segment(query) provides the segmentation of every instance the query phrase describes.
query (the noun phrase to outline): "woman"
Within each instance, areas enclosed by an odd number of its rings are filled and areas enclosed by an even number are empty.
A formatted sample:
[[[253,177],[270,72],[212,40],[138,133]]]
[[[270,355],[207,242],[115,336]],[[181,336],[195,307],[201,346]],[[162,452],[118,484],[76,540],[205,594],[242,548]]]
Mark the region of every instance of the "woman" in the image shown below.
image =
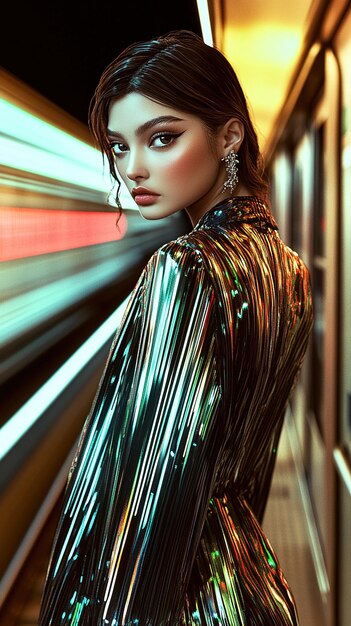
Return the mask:
[[[117,182],[123,180],[145,219],[159,219],[185,208],[194,226],[190,233],[163,246],[152,255],[131,295],[70,472],[62,515],[56,535],[41,610],[40,625],[100,626],[104,625],[177,626],[181,624],[274,625],[298,624],[293,598],[275,555],[260,526],[268,494],[284,412],[304,356],[312,320],[312,309],[308,272],[301,259],[282,242],[267,204],[267,187],[262,175],[258,145],[244,96],[233,69],[223,55],[189,31],[180,31],[129,47],[103,72],[91,109],[91,128]]]

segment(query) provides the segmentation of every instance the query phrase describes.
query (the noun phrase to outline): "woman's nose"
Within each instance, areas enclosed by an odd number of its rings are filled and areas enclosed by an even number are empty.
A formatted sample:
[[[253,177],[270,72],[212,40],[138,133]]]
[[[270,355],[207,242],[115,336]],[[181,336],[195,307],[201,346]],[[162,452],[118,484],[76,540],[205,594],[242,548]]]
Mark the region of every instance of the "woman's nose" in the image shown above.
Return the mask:
[[[139,152],[133,152],[135,153],[130,152],[128,163],[126,170],[126,175],[130,180],[134,180],[144,179],[148,177],[148,172],[145,166],[142,156]]]

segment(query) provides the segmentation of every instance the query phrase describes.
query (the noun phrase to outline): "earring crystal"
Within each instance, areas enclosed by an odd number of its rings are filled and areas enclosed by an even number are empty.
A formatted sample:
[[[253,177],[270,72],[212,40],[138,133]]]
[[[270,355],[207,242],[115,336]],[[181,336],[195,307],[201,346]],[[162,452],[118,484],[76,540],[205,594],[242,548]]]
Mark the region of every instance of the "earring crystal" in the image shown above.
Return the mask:
[[[226,156],[221,158],[225,165],[227,175],[227,179],[224,184],[223,188],[223,192],[229,190],[232,194],[238,182],[238,169],[239,159],[237,155],[233,149]]]

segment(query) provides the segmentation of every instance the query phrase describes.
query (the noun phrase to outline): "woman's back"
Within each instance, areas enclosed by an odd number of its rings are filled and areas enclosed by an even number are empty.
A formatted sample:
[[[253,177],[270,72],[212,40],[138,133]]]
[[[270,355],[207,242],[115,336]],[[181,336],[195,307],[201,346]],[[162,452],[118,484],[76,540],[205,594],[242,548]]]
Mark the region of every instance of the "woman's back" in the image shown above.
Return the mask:
[[[275,555],[259,525],[265,506],[286,404],[304,354],[312,317],[308,273],[300,259],[281,242],[272,216],[259,199],[241,197],[221,203],[205,214],[191,233],[165,245],[152,256],[133,292],[121,328],[117,334],[101,384],[73,464],[47,583],[40,624],[70,625],[139,624],[162,626],[168,624],[212,624],[213,610],[229,624],[295,624],[293,601]],[[201,621],[194,618],[202,605]]]

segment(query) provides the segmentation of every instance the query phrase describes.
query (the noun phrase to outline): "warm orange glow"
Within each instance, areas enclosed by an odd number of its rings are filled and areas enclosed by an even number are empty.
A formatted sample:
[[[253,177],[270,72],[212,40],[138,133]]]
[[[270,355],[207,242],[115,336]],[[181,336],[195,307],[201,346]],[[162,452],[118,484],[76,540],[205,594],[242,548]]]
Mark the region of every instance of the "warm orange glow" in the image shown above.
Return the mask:
[[[237,73],[246,95],[262,148],[271,131],[274,122],[283,104],[294,67],[301,51],[307,14],[311,3],[300,0],[296,0],[292,8],[274,0],[249,0],[243,3],[226,0],[226,20],[222,49]]]
[[[262,25],[254,23],[246,28],[234,29],[231,25],[226,29],[224,39],[224,49],[226,55],[239,75],[239,79],[247,96],[257,128],[262,139],[268,136],[274,116],[278,111],[286,91],[287,74],[295,60],[300,47],[300,35],[295,29],[282,29],[279,24],[268,24]]]

